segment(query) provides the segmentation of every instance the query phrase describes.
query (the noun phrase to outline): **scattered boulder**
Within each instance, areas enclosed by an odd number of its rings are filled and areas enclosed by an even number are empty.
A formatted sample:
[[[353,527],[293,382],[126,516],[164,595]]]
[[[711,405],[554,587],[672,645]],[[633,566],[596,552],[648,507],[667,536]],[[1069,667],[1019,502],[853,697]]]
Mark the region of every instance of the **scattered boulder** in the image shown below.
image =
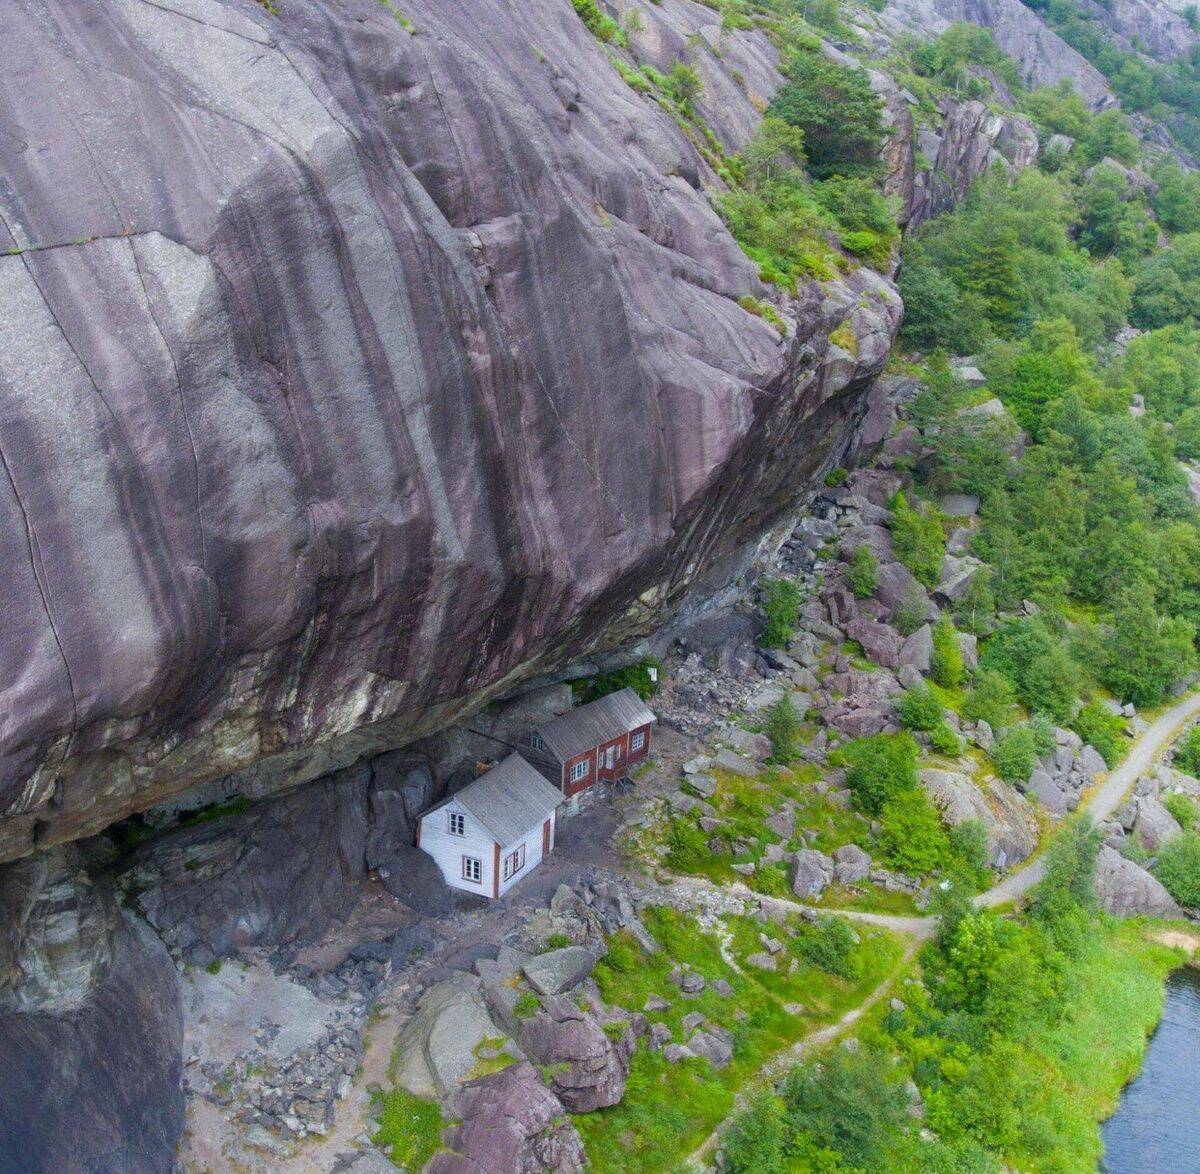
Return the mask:
[[[715,755],[713,761],[714,767],[748,778],[756,777],[759,772],[759,767],[744,757],[727,748],[722,747]]]
[[[927,674],[930,670],[933,649],[932,628],[927,622],[905,639],[898,655],[898,663],[902,666],[909,666],[922,674]]]
[[[1172,840],[1182,834],[1182,829],[1170,812],[1159,799],[1149,796],[1142,796],[1132,800],[1134,812],[1130,830],[1148,852],[1155,853]]]
[[[846,633],[849,638],[858,642],[869,659],[886,668],[895,668],[903,640],[891,626],[866,619],[855,619],[846,626]]]
[[[695,1031],[686,1044],[694,1054],[707,1059],[713,1068],[722,1069],[728,1066],[733,1057],[733,1034],[725,1029],[711,1024],[707,1029]]]
[[[1093,779],[1106,772],[1108,768],[1103,756],[1091,745],[1084,745],[1079,752],[1079,763],[1084,774]]]
[[[795,853],[790,870],[789,881],[794,894],[803,900],[812,900],[820,897],[833,878],[834,870],[834,861],[827,855],[811,848],[802,848]]]
[[[833,879],[840,884],[851,884],[868,878],[872,864],[872,858],[864,849],[855,844],[848,844],[840,847],[833,853],[834,867]]]
[[[548,951],[530,959],[523,966],[523,973],[536,992],[541,995],[557,995],[574,987],[591,973],[596,960],[591,951],[581,946],[569,946]]]
[[[746,965],[755,969],[772,972],[777,971],[777,962],[775,956],[766,950],[749,954],[746,959]]]

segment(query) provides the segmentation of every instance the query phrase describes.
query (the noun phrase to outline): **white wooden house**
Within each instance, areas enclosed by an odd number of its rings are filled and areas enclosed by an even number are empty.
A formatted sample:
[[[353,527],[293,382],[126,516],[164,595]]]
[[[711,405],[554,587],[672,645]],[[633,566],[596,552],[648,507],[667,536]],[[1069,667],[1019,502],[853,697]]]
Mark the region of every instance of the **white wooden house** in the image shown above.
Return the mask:
[[[556,825],[556,811],[564,796],[519,754],[514,753],[479,778],[420,816],[416,844],[437,862],[447,883],[455,888],[496,899],[536,867],[553,848]]]

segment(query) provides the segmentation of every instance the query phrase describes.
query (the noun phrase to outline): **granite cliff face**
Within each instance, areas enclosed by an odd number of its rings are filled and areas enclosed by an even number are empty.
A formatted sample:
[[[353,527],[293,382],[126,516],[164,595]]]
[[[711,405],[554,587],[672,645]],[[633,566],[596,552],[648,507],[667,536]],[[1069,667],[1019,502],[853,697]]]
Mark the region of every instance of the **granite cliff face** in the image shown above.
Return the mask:
[[[787,340],[736,302],[767,293],[701,190],[715,178],[676,121],[626,86],[566,0],[414,0],[400,18],[376,0],[289,0],[281,17],[248,0],[114,0],[101,6],[18,0],[5,8],[9,68],[0,77],[0,577],[8,614],[0,638],[0,860],[88,833],[172,794],[235,771],[254,771],[258,783],[302,781],[430,730],[529,676],[652,628],[705,570],[759,534],[850,440],[868,381],[881,366],[900,314],[894,289],[869,270],[800,294]],[[775,75],[773,49],[759,32],[721,31],[718,13],[670,0],[644,33],[669,54],[675,41],[697,44],[717,133],[733,148],[751,133]],[[854,356],[827,341],[844,319],[859,339]]]

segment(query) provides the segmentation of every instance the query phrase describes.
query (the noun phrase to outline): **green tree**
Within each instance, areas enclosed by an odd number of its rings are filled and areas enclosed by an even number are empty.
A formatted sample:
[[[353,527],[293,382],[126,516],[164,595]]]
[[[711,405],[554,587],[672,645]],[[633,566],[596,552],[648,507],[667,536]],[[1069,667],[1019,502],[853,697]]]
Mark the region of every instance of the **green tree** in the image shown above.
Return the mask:
[[[892,511],[891,534],[897,559],[907,567],[918,581],[929,587],[936,586],[940,576],[941,564],[945,551],[945,535],[937,515],[923,508],[917,509],[910,505],[903,491],[898,491],[889,502]]]
[[[763,579],[761,587],[761,605],[767,623],[760,639],[763,646],[769,648],[786,648],[793,635],[798,616],[801,594],[800,588],[794,581],[780,578]]]
[[[944,710],[926,683],[922,682],[907,689],[897,704],[897,713],[902,723],[909,729],[926,732],[931,731],[944,722]]]
[[[1140,705],[1150,705],[1161,701],[1171,687],[1190,672],[1195,663],[1194,626],[1185,620],[1160,616],[1155,609],[1153,590],[1145,584],[1136,584],[1122,591],[1114,608],[1111,640],[1106,661],[1100,668],[1101,681],[1118,696]]]
[[[886,803],[896,796],[917,786],[916,766],[918,759],[918,747],[908,732],[895,735],[874,735],[856,739],[848,744],[840,754],[847,767],[847,783],[856,807],[870,815],[877,815]]]
[[[879,852],[888,865],[910,875],[923,875],[941,867],[950,856],[950,842],[940,817],[922,790],[916,789],[897,794],[884,805],[880,813],[880,829],[877,842]]]
[[[874,595],[878,585],[878,563],[870,547],[864,543],[855,550],[850,560],[847,572],[847,581],[853,593],[860,598],[866,598]]]
[[[800,721],[790,693],[785,692],[778,700],[769,707],[766,718],[765,731],[772,744],[771,762],[785,764],[794,760],[797,754],[797,736],[800,726]]]
[[[1200,836],[1188,830],[1161,848],[1152,870],[1157,879],[1163,884],[1179,904],[1187,908],[1200,907]]]
[[[811,173],[819,180],[833,175],[875,175],[880,168],[880,149],[884,135],[880,100],[872,89],[866,70],[846,67],[829,60],[817,49],[804,49],[789,61],[786,69],[787,83],[778,91],[766,112],[802,129]]]
[[[998,773],[1007,781],[1014,783],[1026,782],[1036,767],[1038,761],[1035,743],[1032,731],[1023,726],[1010,729],[996,743],[992,753],[992,757]]]
[[[965,674],[965,667],[955,628],[949,616],[944,613],[938,617],[933,627],[932,638],[933,643],[930,674],[935,682],[945,688],[952,689],[962,684]]]
[[[1011,724],[1015,710],[1016,694],[1008,678],[1000,672],[984,668],[976,675],[973,686],[965,697],[962,708],[963,717],[973,721],[986,721],[997,734]]]

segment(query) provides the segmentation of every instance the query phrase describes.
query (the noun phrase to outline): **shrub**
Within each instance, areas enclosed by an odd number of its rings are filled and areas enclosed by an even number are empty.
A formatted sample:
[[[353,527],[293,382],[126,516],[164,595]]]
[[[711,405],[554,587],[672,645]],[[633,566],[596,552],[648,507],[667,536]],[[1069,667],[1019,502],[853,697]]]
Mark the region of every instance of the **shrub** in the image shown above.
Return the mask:
[[[950,618],[943,613],[935,623],[932,632],[933,644],[930,673],[935,682],[945,688],[954,689],[962,683],[965,673],[965,667],[955,628]]]
[[[965,697],[962,707],[962,715],[970,721],[986,721],[997,733],[1009,725],[1013,715],[1016,699],[1013,687],[1006,676],[994,670],[982,670],[976,676],[974,684]]]
[[[977,883],[986,876],[989,868],[989,845],[986,825],[980,820],[970,819],[948,829],[947,836],[955,863],[968,871],[972,882]]]
[[[897,795],[886,803],[880,814],[880,827],[878,842],[880,854],[887,863],[903,872],[914,875],[924,874],[942,866],[949,856],[950,844],[941,819],[923,791],[914,789]]]
[[[781,1100],[770,1092],[760,1091],[751,1096],[747,1108],[737,1115],[720,1141],[724,1156],[724,1168],[732,1174],[784,1174],[788,1167],[785,1157],[786,1125]]]
[[[915,584],[911,584],[894,612],[893,623],[902,636],[908,637],[924,625],[929,605],[927,597]]]
[[[693,872],[711,858],[705,833],[695,823],[687,818],[672,820],[667,839],[668,850],[665,861],[669,868],[679,872]]]
[[[1056,745],[1055,726],[1044,714],[1038,713],[1032,716],[1027,726],[1033,738],[1035,752],[1039,758],[1051,754],[1055,749]]]
[[[944,722],[944,712],[941,704],[933,694],[927,684],[922,682],[908,689],[897,704],[897,712],[902,723],[909,729],[926,732],[932,731]]]
[[[787,579],[773,578],[762,581],[761,604],[766,620],[766,625],[760,642],[767,648],[786,648],[793,635],[798,616],[801,594],[797,584]]]
[[[1018,727],[1008,731],[996,744],[992,753],[993,762],[1001,777],[1010,782],[1024,782],[1028,779],[1037,765],[1037,753],[1033,733],[1026,727]]]
[[[1172,816],[1185,831],[1194,830],[1193,824],[1200,815],[1200,809],[1192,798],[1180,792],[1174,792],[1164,796],[1163,803]]]
[[[895,1076],[888,1056],[864,1049],[854,1053],[834,1047],[820,1066],[797,1066],[786,1076],[782,1091],[793,1130],[839,1152],[845,1167],[880,1171],[887,1168],[885,1156],[890,1141],[903,1130],[908,1104],[907,1096]],[[813,1169],[837,1169],[826,1164]]]
[[[579,701],[585,703],[627,687],[632,687],[642,700],[647,700],[656,693],[659,685],[660,662],[647,658],[633,665],[598,674],[594,677],[572,682],[572,688]]]
[[[1180,905],[1190,908],[1200,907],[1200,837],[1194,832],[1188,831],[1162,847],[1152,870],[1154,874]]]
[[[799,952],[809,962],[820,969],[843,978],[857,978],[861,970],[861,962],[855,953],[856,936],[849,923],[843,918],[834,916],[821,918],[814,924],[806,928],[798,943]]]
[[[981,657],[981,667],[1000,672],[1013,683],[1018,699],[1033,711],[1043,712],[1056,721],[1067,722],[1072,715],[1079,686],[1079,670],[1061,642],[1038,617],[1022,617],[1003,620],[988,643]]]
[[[961,740],[948,723],[942,722],[929,732],[931,747],[938,752],[949,757],[956,757],[962,753],[963,746]]]
[[[939,581],[942,561],[945,551],[945,535],[936,516],[924,509],[917,509],[910,505],[903,492],[899,490],[889,503],[893,514],[890,528],[897,559],[909,569],[916,579],[927,587],[934,587]]]
[[[854,594],[860,598],[867,598],[874,594],[878,586],[878,563],[870,547],[864,543],[855,550],[850,560],[847,572],[847,581]]]
[[[1192,727],[1187,734],[1176,746],[1173,758],[1173,765],[1178,769],[1195,777],[1200,777],[1200,725]]]
[[[435,1152],[441,1148],[442,1114],[437,1102],[419,1097],[403,1089],[395,1089],[376,1095],[380,1106],[379,1127],[373,1142],[401,1168],[422,1169]]]
[[[857,739],[848,744],[838,757],[848,765],[847,782],[856,808],[871,815],[878,815],[886,803],[903,792],[915,789],[917,784],[916,767],[918,759],[918,747],[908,732],[896,735],[873,735]]]
[[[625,35],[619,24],[600,9],[596,0],[571,0],[573,8],[589,31],[598,39],[606,43],[624,43]]]
[[[1094,747],[1102,756],[1109,767],[1114,766],[1121,756],[1123,748],[1122,735],[1126,725],[1120,716],[1109,713],[1101,704],[1093,702],[1083,707],[1072,723],[1073,730],[1087,743]]]
[[[785,764],[794,760],[797,753],[797,735],[800,723],[791,695],[785,692],[768,710],[765,725],[765,731],[772,744],[771,762]]]

